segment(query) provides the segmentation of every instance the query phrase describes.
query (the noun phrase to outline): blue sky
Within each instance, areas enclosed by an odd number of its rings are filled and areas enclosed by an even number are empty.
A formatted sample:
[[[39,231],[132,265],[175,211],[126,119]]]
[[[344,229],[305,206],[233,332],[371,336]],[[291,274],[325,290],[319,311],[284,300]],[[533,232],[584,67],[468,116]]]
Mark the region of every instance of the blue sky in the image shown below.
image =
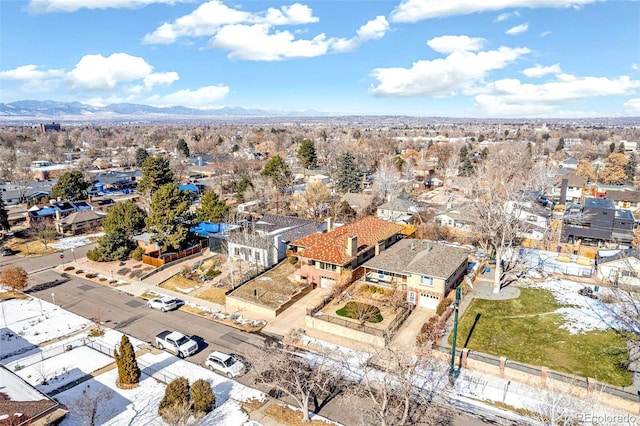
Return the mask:
[[[558,0],[330,0],[293,2],[269,0],[232,1],[162,0],[4,0],[0,2],[0,103],[28,99],[84,102],[95,105],[126,102],[163,106],[182,105],[197,108],[241,107],[291,111],[312,109],[331,113],[469,117],[549,117],[640,116],[640,1]]]

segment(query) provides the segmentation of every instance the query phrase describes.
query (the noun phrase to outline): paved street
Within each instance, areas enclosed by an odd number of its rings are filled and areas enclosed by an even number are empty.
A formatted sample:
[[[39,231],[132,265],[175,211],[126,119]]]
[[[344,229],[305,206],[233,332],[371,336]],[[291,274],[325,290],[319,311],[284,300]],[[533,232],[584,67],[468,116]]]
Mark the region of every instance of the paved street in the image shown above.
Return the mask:
[[[105,286],[69,275],[65,277],[53,270],[46,270],[30,275],[28,292],[32,295],[48,301],[53,301],[65,309],[82,316],[103,322],[104,326],[116,329],[144,341],[153,342],[156,334],[165,329],[173,329],[196,336],[201,347],[201,351],[186,359],[197,364],[203,364],[208,354],[216,349],[241,355],[251,361],[251,352],[261,347],[264,339],[259,335],[248,333],[181,311],[176,311],[165,313],[148,309],[144,300]],[[327,404],[319,414],[347,425],[356,424],[360,421],[360,412],[352,408],[352,402],[339,397]],[[487,423],[456,413],[454,425],[464,425],[479,426]],[[255,387],[251,371],[245,375],[237,380],[246,385]],[[32,270],[40,269],[29,263]]]
[[[29,273],[35,271],[42,270],[48,268],[52,268],[62,264],[62,261],[66,263],[73,260],[75,258],[79,259],[86,256],[86,252],[95,246],[95,244],[90,244],[85,246],[74,248],[74,250],[68,249],[63,251],[64,256],[61,260],[59,251],[50,255],[38,256],[22,256],[18,255],[0,256],[0,269],[9,264],[22,267]]]

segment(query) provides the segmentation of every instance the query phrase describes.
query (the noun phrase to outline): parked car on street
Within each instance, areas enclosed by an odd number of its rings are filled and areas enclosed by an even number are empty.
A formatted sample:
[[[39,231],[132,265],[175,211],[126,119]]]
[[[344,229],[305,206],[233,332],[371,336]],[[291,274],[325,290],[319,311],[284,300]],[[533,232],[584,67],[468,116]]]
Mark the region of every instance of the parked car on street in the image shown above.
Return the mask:
[[[7,256],[12,255],[15,253],[10,248],[4,247],[0,247],[0,256]]]
[[[148,301],[147,305],[149,309],[156,309],[165,312],[176,309],[179,303],[177,299],[170,297],[162,297],[160,298],[155,298]]]
[[[179,332],[166,330],[158,334],[155,339],[157,347],[160,349],[166,349],[172,352],[181,358],[185,358],[194,354],[198,351],[198,343],[190,337]]]
[[[231,378],[237,377],[243,373],[245,369],[245,364],[238,360],[231,355],[218,351],[213,351],[207,358],[205,365],[213,371]]]

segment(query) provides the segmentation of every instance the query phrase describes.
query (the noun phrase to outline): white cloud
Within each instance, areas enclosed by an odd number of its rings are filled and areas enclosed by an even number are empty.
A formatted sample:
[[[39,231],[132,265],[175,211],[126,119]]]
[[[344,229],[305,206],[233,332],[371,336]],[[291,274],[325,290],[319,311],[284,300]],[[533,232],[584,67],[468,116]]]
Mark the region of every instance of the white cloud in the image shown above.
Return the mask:
[[[391,12],[391,22],[416,22],[427,19],[484,12],[493,12],[506,9],[521,8],[559,8],[586,5],[600,0],[485,0],[481,1],[475,0],[404,0]]]
[[[230,50],[229,58],[249,60],[268,61],[275,61],[292,58],[320,56],[328,52],[329,43],[325,35],[321,34],[310,40],[296,39],[290,31],[281,31],[270,34],[270,26],[262,24],[255,25],[228,25],[222,28],[210,41],[210,47]]]
[[[542,66],[537,64],[533,67],[525,69],[522,73],[526,76],[530,78],[540,78],[547,75],[552,74],[558,74],[562,72],[560,65],[557,63],[550,66]]]
[[[551,35],[551,31],[545,31],[541,33],[540,36],[541,37],[545,37],[549,35],[550,33]]]
[[[488,115],[540,115],[554,112],[560,107],[576,102],[599,96],[624,95],[634,93],[636,89],[640,87],[640,80],[632,80],[627,75],[614,78],[585,76],[576,76],[568,74],[559,74],[556,80],[540,84],[523,84],[519,79],[504,79],[492,82],[479,89],[475,101],[477,106]]]
[[[389,28],[389,24],[387,20],[384,16],[378,16],[374,19],[369,21],[358,29],[355,36],[350,39],[337,39],[332,41],[332,50],[338,52],[344,52],[351,51],[369,40],[383,38]]]
[[[71,12],[83,9],[133,8],[139,8],[154,4],[166,4],[170,5],[187,0],[30,0],[28,8],[32,13]]]
[[[640,116],[640,98],[632,98],[634,99],[630,99],[624,103],[624,111],[626,115],[633,116]]]
[[[499,15],[494,21],[495,22],[501,22],[509,19],[514,18],[520,17],[520,13],[517,11],[513,11],[515,12],[506,12]]]
[[[482,38],[474,38],[464,35],[455,36],[449,35],[436,37],[428,41],[427,45],[435,51],[441,53],[451,53],[457,51],[477,51],[481,49],[486,40]]]
[[[68,73],[68,77],[72,88],[83,90],[109,90],[114,89],[120,82],[129,82],[144,78],[152,74],[153,67],[146,62],[143,58],[129,55],[125,53],[115,53],[106,58],[100,54],[92,55],[86,55],[78,62],[73,70]]]
[[[631,66],[632,69],[636,71],[640,71],[640,66],[637,64],[633,63]]]
[[[527,31],[529,27],[528,23],[524,23],[513,27],[509,29],[505,32],[505,34],[510,35],[515,35],[523,33]]]
[[[54,69],[42,71],[38,70],[38,66],[34,65],[24,65],[16,68],[12,70],[0,71],[0,79],[19,81],[24,81],[43,80],[56,77],[62,77],[64,74],[64,70],[58,70]]]
[[[229,86],[219,85],[217,86],[208,86],[193,90],[186,89],[182,90],[162,96],[152,96],[146,99],[145,103],[159,107],[174,106],[178,105],[183,106],[202,109],[215,107],[217,102],[223,99],[230,91]]]
[[[313,16],[313,10],[307,6],[298,3],[288,6],[284,6],[280,9],[270,8],[264,12],[256,13],[250,13],[229,7],[218,0],[213,0],[200,5],[191,13],[177,19],[172,23],[164,23],[153,32],[143,37],[143,42],[150,44],[166,44],[175,42],[180,37],[206,37],[215,35],[220,29],[227,25],[242,24],[266,24],[270,26],[289,25],[299,25],[318,22],[318,18]]]
[[[372,76],[378,80],[378,84],[370,89],[371,93],[381,96],[429,96],[440,97],[453,95],[460,91],[469,91],[483,81],[490,71],[504,68],[531,51],[527,48],[511,48],[502,46],[495,50],[475,53],[462,50],[453,52],[443,59],[416,61],[411,68],[379,68],[372,71]]]

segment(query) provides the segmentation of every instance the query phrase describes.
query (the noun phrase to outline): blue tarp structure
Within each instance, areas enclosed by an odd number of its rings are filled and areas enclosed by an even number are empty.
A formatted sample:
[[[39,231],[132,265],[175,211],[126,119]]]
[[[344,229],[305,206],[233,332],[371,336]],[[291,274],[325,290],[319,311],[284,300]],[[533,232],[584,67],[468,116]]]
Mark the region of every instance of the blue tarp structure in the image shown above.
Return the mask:
[[[179,186],[179,190],[182,191],[186,190],[191,193],[197,193],[199,190],[198,186],[194,184],[184,184]]]
[[[230,226],[226,223],[218,223],[204,222],[200,222],[196,227],[190,228],[190,231],[195,233],[201,236],[206,236],[210,234],[214,234],[219,233],[226,231]]]

